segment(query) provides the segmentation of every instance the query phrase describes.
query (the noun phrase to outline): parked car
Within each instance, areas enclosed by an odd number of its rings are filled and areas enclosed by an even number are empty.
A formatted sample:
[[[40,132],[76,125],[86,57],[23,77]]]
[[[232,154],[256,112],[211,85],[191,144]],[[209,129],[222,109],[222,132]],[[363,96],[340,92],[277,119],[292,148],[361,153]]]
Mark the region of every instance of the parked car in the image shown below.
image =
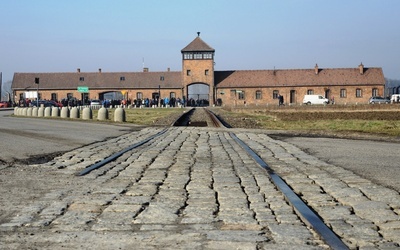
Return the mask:
[[[101,101],[96,99],[97,100],[91,100],[90,103],[91,106],[97,106],[101,105]]]
[[[0,104],[0,108],[5,108],[10,107],[9,103],[5,101],[1,101]]]
[[[377,104],[375,103],[382,104],[386,104],[390,103],[390,100],[391,99],[378,96],[373,96],[375,97],[371,97],[369,100],[369,104]]]
[[[303,104],[311,105],[312,104],[328,104],[329,102],[330,101],[326,98],[320,95],[305,95],[303,99]]]
[[[400,102],[400,94],[393,94],[391,97],[390,101],[392,102],[390,103],[396,103]]]

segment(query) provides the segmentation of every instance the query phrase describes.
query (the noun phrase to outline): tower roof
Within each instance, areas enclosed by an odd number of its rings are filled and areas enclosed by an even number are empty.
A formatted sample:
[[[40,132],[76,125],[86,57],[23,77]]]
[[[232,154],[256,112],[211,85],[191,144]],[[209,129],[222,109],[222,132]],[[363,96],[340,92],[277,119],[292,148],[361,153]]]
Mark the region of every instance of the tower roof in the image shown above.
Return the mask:
[[[197,36],[193,41],[180,51],[183,52],[216,52],[214,51],[216,50],[211,47],[200,38],[200,36]]]

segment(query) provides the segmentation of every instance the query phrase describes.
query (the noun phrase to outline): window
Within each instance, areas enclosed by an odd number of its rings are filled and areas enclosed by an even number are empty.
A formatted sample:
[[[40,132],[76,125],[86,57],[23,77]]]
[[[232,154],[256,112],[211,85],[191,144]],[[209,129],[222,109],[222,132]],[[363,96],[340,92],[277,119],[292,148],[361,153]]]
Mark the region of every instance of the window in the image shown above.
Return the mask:
[[[51,100],[56,101],[57,101],[57,93],[51,93]]]
[[[346,89],[340,89],[340,98],[346,98],[347,96],[347,94]]]
[[[72,98],[73,98],[73,94],[71,93],[67,93],[67,98],[68,100]]]
[[[255,99],[259,100],[262,99],[262,92],[259,90],[257,90],[255,94]]]
[[[170,98],[175,98],[176,97],[176,93],[174,92],[170,92]]]
[[[313,95],[314,93],[315,92],[311,89],[308,89],[307,91],[307,95]]]
[[[183,55],[184,59],[193,59],[193,54],[191,53],[184,53]]]
[[[80,81],[84,81],[84,77],[80,77],[79,79]]]
[[[191,70],[187,70],[186,74],[187,72],[187,76],[190,76],[191,74]]]
[[[207,68],[205,71],[205,75],[209,75],[209,70]]]
[[[203,59],[212,59],[212,53],[204,53],[203,55]]]
[[[277,90],[273,90],[273,99],[278,99],[279,97],[279,91]]]
[[[164,76],[160,76],[160,81],[164,81]]]
[[[24,95],[25,94],[21,93],[19,95],[19,100],[24,100]]]
[[[372,91],[372,95],[373,97],[378,96],[379,96],[379,93],[377,88],[373,88]]]
[[[142,100],[143,98],[143,93],[141,92],[137,92],[136,97],[138,100]]]
[[[125,81],[125,77],[123,76],[121,76],[120,79],[120,81]]]
[[[238,95],[238,99],[241,100],[245,99],[245,92],[243,91],[237,91]]]
[[[202,59],[202,53],[195,53],[194,55],[194,59]]]
[[[362,90],[358,88],[356,90],[356,96],[357,98],[361,98],[362,96]]]

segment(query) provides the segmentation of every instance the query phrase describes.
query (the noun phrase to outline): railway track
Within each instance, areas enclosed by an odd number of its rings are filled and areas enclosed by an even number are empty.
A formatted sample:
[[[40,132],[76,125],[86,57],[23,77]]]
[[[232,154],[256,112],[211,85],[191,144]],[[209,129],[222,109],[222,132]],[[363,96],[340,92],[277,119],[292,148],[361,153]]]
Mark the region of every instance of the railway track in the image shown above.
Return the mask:
[[[295,212],[308,227],[312,228],[327,245],[332,249],[349,249],[330,227],[324,224],[323,220],[290,188],[281,177],[272,170],[265,161],[252,150],[246,143],[241,140],[232,132],[228,132],[228,135],[241,146],[254,161],[260,166],[265,169],[270,178],[276,187],[284,195],[285,199],[292,207]],[[222,121],[214,114],[209,110],[205,108],[194,108],[187,112],[174,123],[173,126],[178,127],[186,126],[191,127],[210,127],[227,129],[231,126]],[[147,138],[105,158],[105,159],[86,168],[77,174],[79,176],[83,176],[88,174],[117,159],[126,153],[135,149],[148,146],[147,144],[156,138],[168,133],[168,128],[167,128]]]

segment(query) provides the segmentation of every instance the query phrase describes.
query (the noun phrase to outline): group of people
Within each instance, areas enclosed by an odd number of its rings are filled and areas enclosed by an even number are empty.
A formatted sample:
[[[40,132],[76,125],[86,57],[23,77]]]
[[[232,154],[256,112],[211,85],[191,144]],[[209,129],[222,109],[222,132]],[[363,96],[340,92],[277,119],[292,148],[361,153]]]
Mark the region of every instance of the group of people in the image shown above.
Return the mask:
[[[164,98],[158,99],[160,98],[154,98],[148,99],[150,98],[140,99],[134,99],[132,104],[136,107],[154,107],[152,106],[161,107],[175,107],[179,105],[179,104],[183,105],[184,104],[180,98],[176,98],[174,97],[170,98],[166,97]]]

